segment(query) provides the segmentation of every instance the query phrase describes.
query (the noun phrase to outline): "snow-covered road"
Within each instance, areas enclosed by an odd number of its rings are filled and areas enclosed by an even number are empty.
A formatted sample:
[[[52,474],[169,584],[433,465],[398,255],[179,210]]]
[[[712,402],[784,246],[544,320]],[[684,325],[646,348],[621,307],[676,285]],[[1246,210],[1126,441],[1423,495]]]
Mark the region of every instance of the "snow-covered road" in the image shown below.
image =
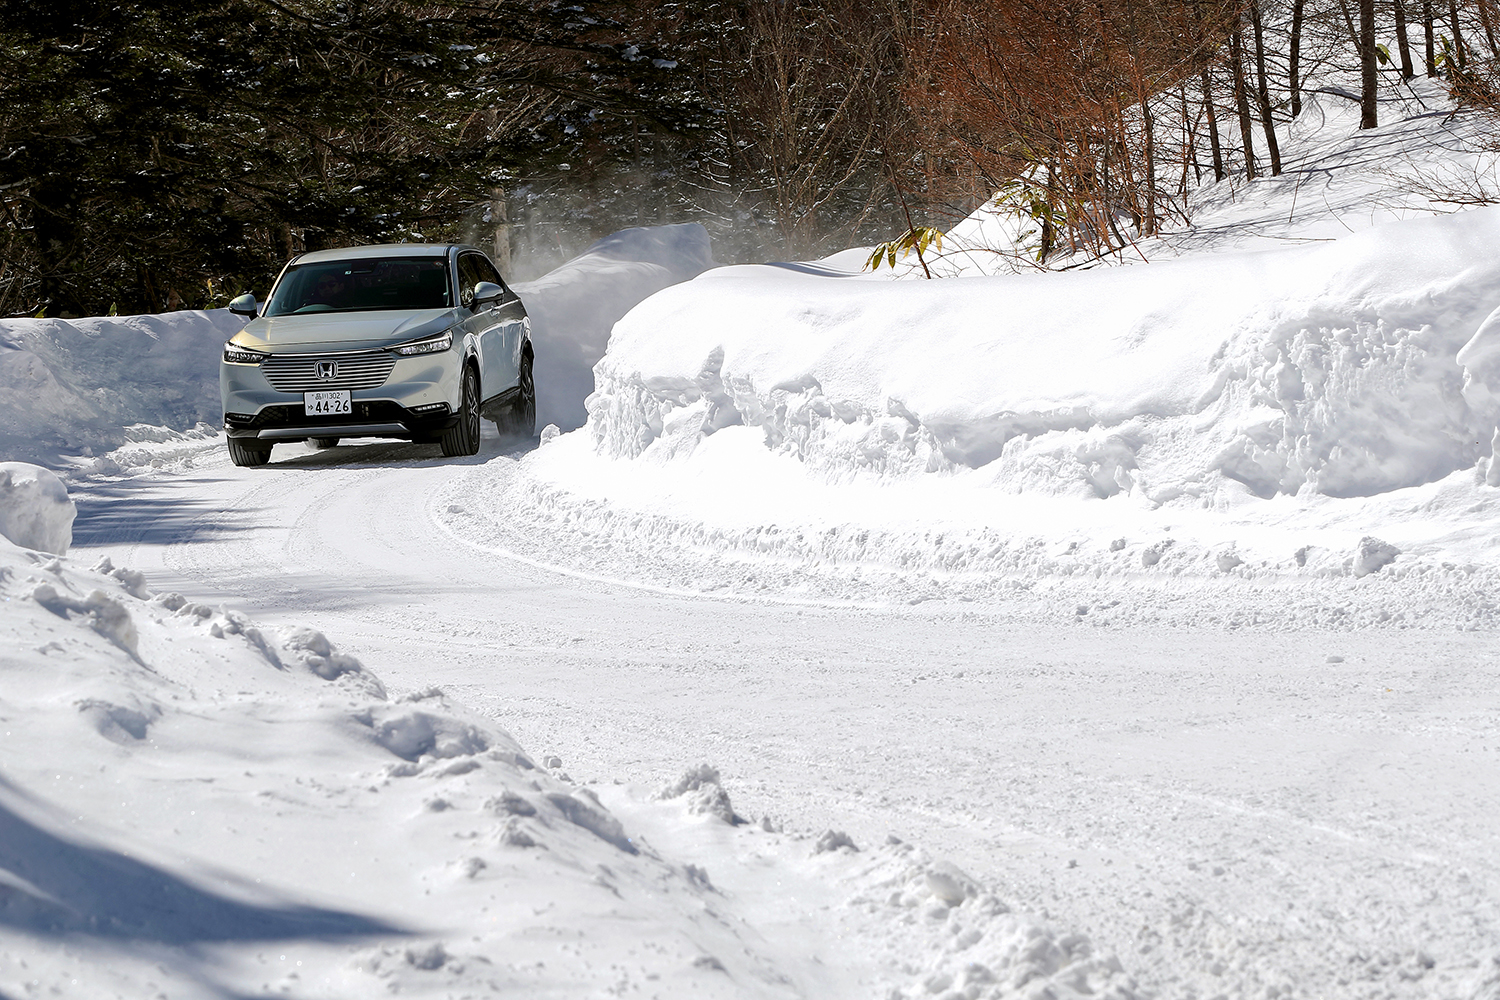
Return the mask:
[[[401,692],[437,685],[508,730],[534,756],[557,755],[573,779],[657,785],[702,761],[718,767],[739,813],[812,834],[839,828],[866,849],[893,834],[955,863],[1010,904],[1117,956],[1144,992],[1164,996],[1479,996],[1496,971],[1490,959],[1500,938],[1500,684],[1493,635],[1440,630],[1276,631],[1065,626],[1044,629],[1012,617],[1003,601],[879,606],[691,596],[546,567],[455,538],[447,516],[468,479],[525,476],[521,458],[491,439],[473,461],[444,461],[408,444],[367,444],[317,452],[285,445],[268,469],[235,470],[214,450],[180,473],[76,485],[75,558],[102,556],[146,573],[152,587],[239,608],[270,624],[312,622]]]

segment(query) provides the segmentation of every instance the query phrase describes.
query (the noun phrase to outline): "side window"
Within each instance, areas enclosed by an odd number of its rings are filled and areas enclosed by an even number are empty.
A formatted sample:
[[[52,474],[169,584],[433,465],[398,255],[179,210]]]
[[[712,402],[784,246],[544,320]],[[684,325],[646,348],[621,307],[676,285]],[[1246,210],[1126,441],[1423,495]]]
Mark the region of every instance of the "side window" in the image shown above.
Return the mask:
[[[479,281],[487,280],[480,271],[478,266],[483,262],[483,258],[473,253],[467,253],[460,256],[458,267],[459,272],[460,302],[465,308],[472,307],[474,298],[474,287]]]
[[[494,266],[485,256],[474,256],[481,280],[489,281],[505,289],[507,293],[506,298],[510,297],[509,289]]]

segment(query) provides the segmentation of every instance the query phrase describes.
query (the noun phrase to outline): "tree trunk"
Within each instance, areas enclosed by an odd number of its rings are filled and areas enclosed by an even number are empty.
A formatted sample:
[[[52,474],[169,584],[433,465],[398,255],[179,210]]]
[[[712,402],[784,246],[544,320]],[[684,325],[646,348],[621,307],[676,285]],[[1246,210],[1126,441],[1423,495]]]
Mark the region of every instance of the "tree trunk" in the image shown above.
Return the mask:
[[[1154,118],[1149,105],[1149,99],[1142,99],[1141,106],[1143,114],[1144,136],[1145,180],[1146,194],[1144,218],[1139,231],[1144,235],[1154,235],[1158,228],[1156,196],[1156,176]]]
[[[1230,35],[1231,67],[1234,86],[1234,93],[1244,151],[1246,175],[1248,179],[1254,180],[1257,175],[1255,165],[1252,135],[1253,131],[1243,67],[1242,50],[1242,33],[1237,23]]]
[[[1266,137],[1271,165],[1272,176],[1278,176],[1282,171],[1279,149],[1275,133],[1271,102],[1268,91],[1263,33],[1258,0],[1253,0],[1248,4],[1254,34],[1258,101],[1260,108],[1263,130]]]
[[[1289,65],[1291,110],[1293,119],[1300,114],[1301,106],[1299,71],[1300,47],[1305,0],[1294,0],[1289,45]]]
[[[1209,67],[1206,63],[1201,70],[1201,83],[1211,148],[1212,158],[1216,182],[1224,180],[1225,171],[1213,97]]]
[[[1490,0],[1477,0],[1476,5],[1477,12],[1489,47],[1492,58],[1500,55],[1500,48],[1497,48],[1497,41],[1489,8]]]
[[[1432,8],[1432,0],[1423,0],[1423,15],[1425,50],[1425,73],[1429,78],[1437,76],[1435,54],[1434,20]]]
[[[1183,140],[1183,167],[1178,196],[1186,203],[1188,170],[1190,162],[1196,182],[1201,183],[1201,167],[1196,154],[1196,120],[1191,114],[1186,85],[1182,83],[1179,92],[1184,135]]]
[[[1055,160],[1049,158],[1047,167],[1046,210],[1042,219],[1041,242],[1037,261],[1044,264],[1053,251],[1055,240],[1055,228],[1052,221],[1052,216],[1056,199],[1057,179]]]
[[[1456,4],[1456,0],[1449,0],[1450,19],[1453,31],[1454,48],[1459,69],[1467,68],[1467,61]]]
[[[1410,50],[1405,12],[1405,0],[1393,0],[1395,19],[1396,32],[1401,64],[1402,79],[1407,80],[1413,79],[1414,69]]]
[[[1377,70],[1374,15],[1374,0],[1360,0],[1359,15],[1359,52],[1361,68],[1361,129],[1372,129],[1377,127]]]
[[[509,279],[511,264],[510,232],[506,192],[500,187],[496,187],[491,190],[490,211],[490,220],[492,227],[492,258],[502,275]]]

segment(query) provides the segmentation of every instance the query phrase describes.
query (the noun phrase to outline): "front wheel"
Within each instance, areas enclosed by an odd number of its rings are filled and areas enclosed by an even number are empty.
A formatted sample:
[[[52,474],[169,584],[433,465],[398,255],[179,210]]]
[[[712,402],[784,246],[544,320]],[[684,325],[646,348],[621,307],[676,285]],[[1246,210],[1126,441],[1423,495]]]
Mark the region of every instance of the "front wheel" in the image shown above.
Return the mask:
[[[473,455],[478,452],[480,441],[479,388],[477,375],[471,367],[466,366],[464,371],[459,418],[455,426],[443,432],[440,441],[443,456],[450,457]]]
[[[228,450],[232,461],[235,466],[246,467],[253,467],[264,466],[269,462],[272,449],[272,445],[233,438],[227,438]]]

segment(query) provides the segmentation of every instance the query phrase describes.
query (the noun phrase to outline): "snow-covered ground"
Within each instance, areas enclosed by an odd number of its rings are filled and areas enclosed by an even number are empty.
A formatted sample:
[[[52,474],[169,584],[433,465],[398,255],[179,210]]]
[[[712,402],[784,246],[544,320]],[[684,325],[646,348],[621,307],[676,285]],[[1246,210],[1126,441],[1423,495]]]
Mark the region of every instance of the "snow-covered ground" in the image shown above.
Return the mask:
[[[47,461],[64,474],[77,517],[41,470],[1,466],[7,509],[0,558],[0,996],[480,996],[1494,998],[1500,986],[1500,666],[1494,657],[1500,520],[1500,211],[1431,217],[1432,202],[1391,201],[1393,150],[1434,170],[1426,147],[1473,125],[1421,110],[1364,136],[1317,104],[1285,140],[1288,162],[1327,180],[1315,202],[1296,176],[1200,191],[1197,224],[1146,249],[1151,266],[923,281],[905,271],[850,275],[846,262],[710,269],[690,227],[618,241],[523,290],[563,350],[556,385],[577,385],[610,311],[623,314],[595,368],[587,425],[524,450],[490,437],[470,461],[405,444],[280,445],[266,469],[233,469],[208,421],[224,314],[4,324],[4,459]],[[582,387],[556,393],[556,414],[581,404]]]

